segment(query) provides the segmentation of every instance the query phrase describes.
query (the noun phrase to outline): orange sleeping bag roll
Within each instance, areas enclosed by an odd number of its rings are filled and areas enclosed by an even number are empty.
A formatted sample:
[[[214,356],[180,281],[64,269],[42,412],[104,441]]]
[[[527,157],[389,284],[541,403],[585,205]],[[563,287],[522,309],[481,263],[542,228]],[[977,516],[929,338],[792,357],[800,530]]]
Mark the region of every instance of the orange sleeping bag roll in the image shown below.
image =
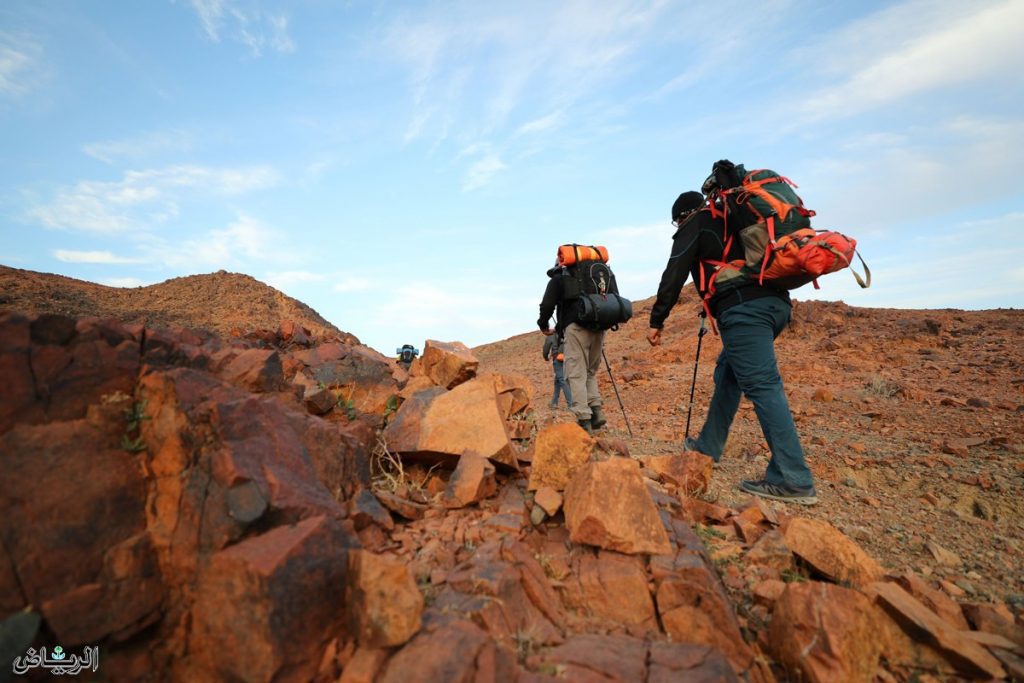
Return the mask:
[[[591,246],[575,244],[560,245],[558,249],[557,260],[558,264],[562,266],[570,266],[582,261],[600,261],[604,263],[608,263],[608,251],[606,247],[602,246]]]

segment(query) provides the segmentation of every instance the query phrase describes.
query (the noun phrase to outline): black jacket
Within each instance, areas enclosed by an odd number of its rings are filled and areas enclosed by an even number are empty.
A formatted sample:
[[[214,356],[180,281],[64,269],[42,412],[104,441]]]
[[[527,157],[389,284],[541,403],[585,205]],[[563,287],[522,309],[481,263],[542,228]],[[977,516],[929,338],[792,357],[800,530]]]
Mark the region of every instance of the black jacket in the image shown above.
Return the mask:
[[[566,275],[564,268],[557,266],[546,271],[549,278],[540,306],[540,316],[537,322],[540,329],[545,330],[549,328],[549,323],[553,315],[557,315],[556,331],[559,337],[563,336],[565,328],[576,319],[576,306],[568,305],[564,300],[563,279]]]
[[[712,217],[709,211],[699,211],[673,234],[672,252],[662,276],[657,295],[650,317],[650,327],[661,329],[672,308],[677,302],[688,277],[692,277],[701,297],[705,295],[706,281],[701,289],[700,260],[722,260],[725,243],[724,225],[721,219]],[[758,285],[756,281],[736,278],[716,288],[716,293],[709,301],[709,307],[713,316],[717,317],[730,307],[742,302],[766,296],[776,296],[789,302],[789,292],[783,289]],[[733,242],[725,260],[729,261],[744,258],[743,248],[738,237]],[[709,278],[714,271],[713,267],[705,266],[705,278]]]

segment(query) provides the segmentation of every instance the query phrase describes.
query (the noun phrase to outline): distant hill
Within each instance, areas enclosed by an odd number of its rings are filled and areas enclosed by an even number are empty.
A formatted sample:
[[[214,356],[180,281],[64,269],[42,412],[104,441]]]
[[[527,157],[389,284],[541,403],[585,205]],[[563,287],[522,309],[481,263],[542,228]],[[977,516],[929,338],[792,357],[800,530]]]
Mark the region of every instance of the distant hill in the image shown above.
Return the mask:
[[[143,323],[150,326],[207,329],[227,336],[234,330],[244,332],[262,329],[276,329],[283,320],[292,320],[306,327],[316,336],[354,337],[342,332],[307,305],[247,275],[223,271],[171,279],[155,285],[132,288],[116,288],[62,276],[0,266],[0,311],[13,310],[29,313],[56,313],[77,317],[115,318],[127,323]]]

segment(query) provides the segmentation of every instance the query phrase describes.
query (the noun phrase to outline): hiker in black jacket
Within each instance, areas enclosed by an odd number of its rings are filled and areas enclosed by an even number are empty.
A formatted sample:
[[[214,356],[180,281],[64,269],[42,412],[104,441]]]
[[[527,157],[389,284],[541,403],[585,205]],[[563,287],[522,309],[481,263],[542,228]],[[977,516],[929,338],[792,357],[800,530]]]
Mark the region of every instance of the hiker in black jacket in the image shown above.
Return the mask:
[[[603,400],[599,392],[597,376],[602,356],[605,331],[579,325],[579,300],[566,300],[564,282],[569,277],[567,268],[557,265],[546,272],[549,278],[540,306],[539,327],[545,335],[557,335],[564,340],[564,368],[569,387],[568,397],[571,401],[571,408],[579,425],[589,433],[601,428],[608,422],[603,410]],[[557,310],[557,322],[555,328],[549,327],[550,320]]]
[[[763,480],[742,480],[740,488],[749,493],[772,499],[809,504],[817,502],[812,475],[806,463],[778,370],[773,341],[790,321],[791,305],[788,291],[758,284],[755,280],[744,277],[733,277],[717,283],[707,309],[717,322],[723,346],[714,371],[715,389],[704,426],[696,439],[688,438],[684,448],[708,454],[717,462],[721,457],[729,430],[743,393],[751,400],[772,455]],[[671,210],[672,221],[676,228],[671,255],[662,277],[650,317],[649,343],[655,347],[662,342],[664,321],[677,301],[688,276],[692,276],[701,297],[705,295],[714,266],[706,264],[701,278],[701,261],[729,261],[745,258],[739,239],[733,241],[728,254],[723,254],[727,240],[723,221],[706,210],[704,196],[698,192],[686,192],[679,196]]]

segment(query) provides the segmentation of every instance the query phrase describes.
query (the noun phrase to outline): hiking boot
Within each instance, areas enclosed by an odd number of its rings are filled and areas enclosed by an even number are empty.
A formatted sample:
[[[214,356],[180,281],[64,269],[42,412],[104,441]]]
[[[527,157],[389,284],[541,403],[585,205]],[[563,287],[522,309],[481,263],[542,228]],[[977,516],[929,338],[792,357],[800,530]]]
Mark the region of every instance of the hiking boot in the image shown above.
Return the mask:
[[[551,409],[557,409],[558,407],[558,403],[556,402],[551,402],[550,401],[549,406]]]
[[[592,423],[591,419],[578,419],[577,424],[582,428],[589,434],[592,435],[593,431]]]
[[[793,487],[782,484],[773,484],[763,480],[743,480],[739,487],[742,491],[765,498],[775,500],[806,505],[812,505],[817,503],[816,491],[813,485],[808,487]]]
[[[684,441],[683,448],[686,452],[687,451],[701,452],[697,445],[697,440],[692,437],[686,437]]]
[[[607,419],[603,411],[601,406],[591,406],[592,415],[591,420],[591,425],[594,430],[599,429],[607,423]]]

